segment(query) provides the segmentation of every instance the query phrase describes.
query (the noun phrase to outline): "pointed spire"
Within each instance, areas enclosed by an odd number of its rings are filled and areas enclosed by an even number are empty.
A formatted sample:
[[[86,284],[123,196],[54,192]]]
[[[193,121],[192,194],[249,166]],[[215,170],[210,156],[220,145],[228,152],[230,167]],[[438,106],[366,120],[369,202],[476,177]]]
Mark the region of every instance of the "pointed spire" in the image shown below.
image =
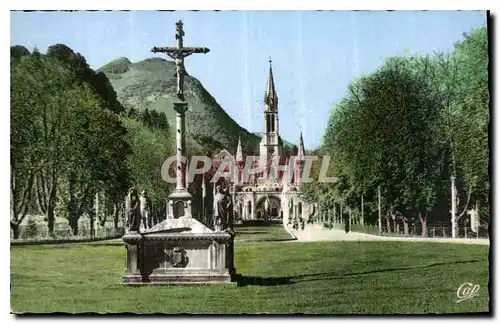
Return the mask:
[[[274,79],[272,69],[272,61],[270,57],[269,62],[269,73],[266,90],[264,101],[266,105],[266,109],[273,110],[277,110],[278,102],[278,98],[275,90]]]
[[[282,181],[283,185],[283,193],[285,193],[285,191],[288,191],[288,183],[291,179],[293,177],[289,177],[290,168],[290,164],[289,157],[286,157],[285,162],[286,169],[283,173]]]
[[[299,144],[298,151],[298,157],[304,157],[305,155],[305,150],[303,141],[302,132],[300,132]]]
[[[236,156],[236,162],[243,162],[243,160],[242,149],[240,135],[238,139],[238,140]]]

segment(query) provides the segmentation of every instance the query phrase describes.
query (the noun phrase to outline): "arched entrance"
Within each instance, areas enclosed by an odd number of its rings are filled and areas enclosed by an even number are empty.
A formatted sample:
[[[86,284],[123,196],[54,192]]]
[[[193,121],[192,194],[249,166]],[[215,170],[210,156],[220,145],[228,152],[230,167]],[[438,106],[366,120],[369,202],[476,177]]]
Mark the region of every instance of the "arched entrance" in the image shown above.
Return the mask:
[[[274,195],[265,195],[257,199],[255,210],[258,218],[265,220],[282,220],[281,199]]]

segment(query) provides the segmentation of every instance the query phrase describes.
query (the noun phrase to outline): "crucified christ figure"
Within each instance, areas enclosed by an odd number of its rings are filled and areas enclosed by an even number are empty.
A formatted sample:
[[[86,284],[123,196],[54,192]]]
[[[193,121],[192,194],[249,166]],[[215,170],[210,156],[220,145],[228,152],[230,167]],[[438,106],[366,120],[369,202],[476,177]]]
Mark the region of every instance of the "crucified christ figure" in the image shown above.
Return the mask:
[[[199,53],[208,53],[210,49],[203,47],[183,47],[183,39],[184,33],[182,20],[176,23],[177,28],[176,29],[177,33],[176,33],[175,37],[177,41],[177,47],[154,47],[152,50],[153,53],[160,52],[164,53],[174,60],[176,65],[177,87],[177,94],[178,98],[184,101],[184,76],[186,73],[184,65],[184,58],[192,54]]]

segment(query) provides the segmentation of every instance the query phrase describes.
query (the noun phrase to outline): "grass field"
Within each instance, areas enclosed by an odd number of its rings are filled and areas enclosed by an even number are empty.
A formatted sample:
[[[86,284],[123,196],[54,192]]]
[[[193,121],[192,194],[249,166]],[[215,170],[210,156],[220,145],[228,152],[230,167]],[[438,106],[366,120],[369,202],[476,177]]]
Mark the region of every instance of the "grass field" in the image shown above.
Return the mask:
[[[102,242],[36,246],[11,246],[11,308],[13,312],[63,312],[76,313],[83,312],[106,313],[126,312],[141,313],[203,313],[228,314],[255,313],[362,314],[402,314],[488,311],[488,246],[410,242],[317,242],[303,243],[295,241],[267,241],[271,238],[284,239],[287,234],[282,228],[272,227],[236,228],[241,234],[235,248],[235,263],[238,274],[238,285],[152,286],[126,287],[119,284],[125,265],[125,250],[119,240]],[[480,284],[479,296],[457,303],[456,289],[465,282]]]

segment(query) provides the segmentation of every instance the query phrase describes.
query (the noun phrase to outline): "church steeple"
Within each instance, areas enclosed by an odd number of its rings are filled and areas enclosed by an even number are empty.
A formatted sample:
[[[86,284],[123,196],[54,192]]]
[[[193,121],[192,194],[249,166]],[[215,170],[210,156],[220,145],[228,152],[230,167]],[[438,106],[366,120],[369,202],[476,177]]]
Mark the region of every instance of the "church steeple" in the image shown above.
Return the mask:
[[[242,148],[240,136],[239,135],[238,140],[236,156],[236,163],[235,168],[236,166],[235,173],[236,171],[235,178],[235,183],[239,185],[242,178],[242,171],[244,163],[242,151]]]
[[[244,160],[243,161],[242,149],[240,137],[239,136],[238,140],[236,156],[236,162],[243,162]]]
[[[273,73],[272,68],[272,61],[273,60],[269,59],[269,72],[267,84],[264,101],[265,105],[265,110],[268,111],[277,111],[278,105],[278,97],[275,89]]]
[[[303,140],[302,132],[300,132],[299,145],[298,149],[298,153],[297,156],[303,158],[305,155],[305,150]]]
[[[279,160],[279,158],[282,154],[282,143],[279,137],[279,128],[278,105],[278,97],[275,88],[272,66],[272,61],[269,59],[269,71],[264,100],[264,133],[261,140],[260,147],[260,164],[267,166]]]

